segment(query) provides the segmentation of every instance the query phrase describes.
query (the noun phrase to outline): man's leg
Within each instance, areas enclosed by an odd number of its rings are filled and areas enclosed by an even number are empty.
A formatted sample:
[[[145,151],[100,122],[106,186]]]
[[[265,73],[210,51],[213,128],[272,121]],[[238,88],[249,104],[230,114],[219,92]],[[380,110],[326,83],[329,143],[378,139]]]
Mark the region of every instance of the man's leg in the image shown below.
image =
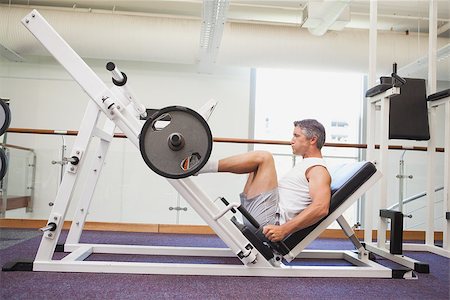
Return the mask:
[[[269,224],[275,224],[278,220],[277,214],[278,212],[278,191],[276,190],[278,183],[274,160],[270,152],[263,151],[255,151],[226,158],[218,161],[210,160],[199,173],[230,172],[238,174],[249,174],[241,199],[241,203],[258,222],[262,226]],[[244,218],[244,224],[252,228],[253,226]],[[261,234],[262,227],[258,231]]]
[[[219,160],[218,167],[218,172],[229,172],[239,174],[249,173],[249,177],[244,188],[244,192],[249,200],[250,199],[262,193],[275,189],[278,184],[276,171],[273,157],[269,152],[263,151],[254,151]]]

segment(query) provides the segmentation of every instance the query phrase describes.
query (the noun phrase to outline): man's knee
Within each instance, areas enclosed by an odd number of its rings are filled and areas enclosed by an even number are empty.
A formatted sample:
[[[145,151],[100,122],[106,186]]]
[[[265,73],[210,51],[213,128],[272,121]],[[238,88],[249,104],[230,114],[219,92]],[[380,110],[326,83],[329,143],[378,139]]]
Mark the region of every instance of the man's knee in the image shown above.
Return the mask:
[[[274,163],[273,155],[270,152],[261,150],[256,150],[258,151],[254,151],[255,158],[258,162],[259,164],[268,163]]]

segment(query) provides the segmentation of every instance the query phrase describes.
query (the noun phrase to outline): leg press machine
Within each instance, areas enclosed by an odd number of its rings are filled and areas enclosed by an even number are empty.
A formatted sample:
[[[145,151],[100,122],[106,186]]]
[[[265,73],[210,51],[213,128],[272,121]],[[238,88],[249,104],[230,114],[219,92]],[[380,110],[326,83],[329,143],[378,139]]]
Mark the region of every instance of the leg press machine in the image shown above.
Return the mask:
[[[19,263],[2,270],[22,270],[54,272],[83,272],[197,275],[300,277],[362,277],[385,278],[413,278],[415,274],[409,269],[393,270],[370,260],[369,253],[359,241],[342,214],[383,176],[371,162],[360,162],[343,165],[332,174],[332,197],[329,215],[316,224],[291,235],[281,242],[275,243],[261,240],[248,228],[229,216],[238,209],[249,221],[252,217],[237,203],[229,203],[223,198],[224,205],[215,203],[187,176],[166,176],[169,182],[225,243],[229,248],[169,247],[80,243],[80,238],[92,198],[115,128],[119,128],[135,146],[145,151],[152,141],[142,136],[142,128],[146,126],[158,132],[163,131],[152,125],[145,125],[139,116],[145,114],[145,108],[137,101],[124,83],[127,77],[112,64],[108,64],[107,69],[112,72],[114,86],[110,88],[98,77],[37,11],[33,11],[23,18],[22,23],[62,65],[92,99],[88,104],[70,155],[71,162],[64,175],[46,227],[42,228],[43,236],[34,261],[30,263]],[[223,264],[161,263],[117,262],[113,261],[85,261],[92,253],[221,257],[238,257],[242,263],[238,265]],[[355,247],[357,251],[305,250],[308,245],[336,219]],[[79,173],[83,167],[88,169],[88,179],[78,203],[69,233],[64,245],[57,244]],[[290,264],[292,260],[305,258],[324,259],[345,259],[350,266],[305,266]],[[210,148],[203,154],[200,149],[180,165],[177,161],[177,168],[182,169],[191,163],[197,166],[191,173],[199,169],[209,157]],[[88,165],[83,164],[90,141],[94,137],[100,139],[93,164]],[[189,145],[189,138],[171,134],[169,138],[173,152]],[[157,120],[162,121],[173,112],[172,121],[186,118],[185,109],[170,109]],[[208,103],[197,112],[205,124],[216,103]],[[54,251],[70,252],[61,260],[53,260]],[[96,127],[101,113],[108,117],[102,128]],[[143,153],[146,164],[153,165],[154,159],[149,163]],[[154,166],[157,171],[166,166]],[[206,139],[211,139],[210,135],[206,132]],[[196,115],[189,110],[188,115]]]

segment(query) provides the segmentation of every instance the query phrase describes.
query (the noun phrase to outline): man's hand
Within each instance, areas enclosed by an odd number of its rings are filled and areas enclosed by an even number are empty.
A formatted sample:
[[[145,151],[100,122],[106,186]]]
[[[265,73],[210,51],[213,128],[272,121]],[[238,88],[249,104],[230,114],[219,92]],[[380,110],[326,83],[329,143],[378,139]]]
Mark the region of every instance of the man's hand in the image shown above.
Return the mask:
[[[282,225],[267,225],[263,227],[263,233],[269,240],[273,242],[277,242],[283,240],[288,234],[288,233],[284,228]]]

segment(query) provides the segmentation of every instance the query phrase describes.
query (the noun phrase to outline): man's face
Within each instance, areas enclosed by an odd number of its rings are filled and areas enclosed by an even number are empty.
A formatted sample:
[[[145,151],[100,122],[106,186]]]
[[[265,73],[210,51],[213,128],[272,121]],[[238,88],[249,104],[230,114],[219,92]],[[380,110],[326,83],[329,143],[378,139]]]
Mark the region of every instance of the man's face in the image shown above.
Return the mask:
[[[312,139],[308,139],[304,134],[301,128],[297,126],[294,127],[293,136],[291,141],[291,145],[293,152],[293,154],[302,156],[306,153],[309,148],[311,144]]]

